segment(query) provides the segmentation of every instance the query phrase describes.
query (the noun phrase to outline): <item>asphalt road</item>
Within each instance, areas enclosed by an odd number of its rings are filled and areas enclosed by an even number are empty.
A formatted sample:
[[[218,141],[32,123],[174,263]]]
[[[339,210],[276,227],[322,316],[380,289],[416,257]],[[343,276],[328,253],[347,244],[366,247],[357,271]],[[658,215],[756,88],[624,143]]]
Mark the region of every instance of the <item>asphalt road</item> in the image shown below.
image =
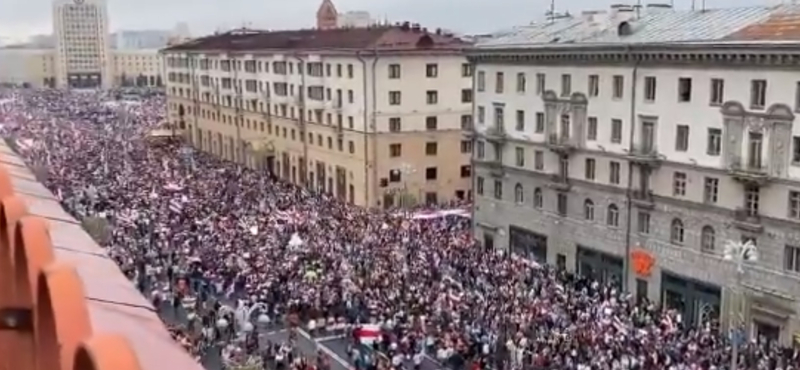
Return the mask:
[[[346,360],[352,365],[353,363],[347,355],[348,340],[343,337],[339,338],[332,338],[330,339],[322,338],[318,340],[319,343]],[[429,357],[426,356],[421,365],[421,370],[439,370],[444,368],[444,367]],[[407,369],[413,369],[413,362],[407,361],[405,364]]]

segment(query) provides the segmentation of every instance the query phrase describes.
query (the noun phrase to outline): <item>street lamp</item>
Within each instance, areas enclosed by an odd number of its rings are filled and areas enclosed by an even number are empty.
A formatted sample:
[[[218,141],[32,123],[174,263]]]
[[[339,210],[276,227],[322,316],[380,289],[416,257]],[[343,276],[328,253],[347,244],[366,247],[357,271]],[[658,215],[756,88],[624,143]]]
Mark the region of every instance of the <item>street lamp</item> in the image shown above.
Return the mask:
[[[731,370],[736,370],[738,367],[738,355],[739,339],[736,334],[741,330],[740,326],[743,325],[744,319],[742,316],[743,312],[743,300],[742,277],[744,273],[744,267],[745,263],[754,262],[758,261],[758,251],[755,243],[750,239],[745,242],[728,241],[724,248],[723,256],[726,261],[733,261],[736,265],[735,288],[740,296],[736,298],[736,311],[731,317],[731,337],[732,347]],[[744,337],[743,332],[740,337]]]

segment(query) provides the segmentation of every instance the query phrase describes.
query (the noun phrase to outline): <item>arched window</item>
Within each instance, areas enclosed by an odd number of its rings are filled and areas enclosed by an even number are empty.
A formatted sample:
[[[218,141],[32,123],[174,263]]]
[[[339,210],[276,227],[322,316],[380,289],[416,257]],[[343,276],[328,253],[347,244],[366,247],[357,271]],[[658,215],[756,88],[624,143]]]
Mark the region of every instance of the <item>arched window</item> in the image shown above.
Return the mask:
[[[704,252],[713,252],[715,249],[715,233],[714,229],[710,226],[703,226],[701,233],[701,250]]]
[[[542,192],[540,188],[536,188],[534,191],[533,196],[533,204],[534,208],[542,208],[543,202],[543,196]]]
[[[673,244],[679,244],[677,245],[683,244],[684,240],[684,226],[681,220],[676,218],[672,220],[671,226],[671,230],[670,239]]]
[[[586,199],[584,203],[584,216],[586,220],[594,220],[594,204],[592,200],[590,199]]]
[[[523,186],[519,183],[518,182],[515,186],[514,195],[515,202],[518,204],[523,204],[524,202],[524,193]]]
[[[614,204],[612,204],[608,206],[607,223],[610,226],[614,227],[618,227],[619,225],[619,211],[618,207]]]

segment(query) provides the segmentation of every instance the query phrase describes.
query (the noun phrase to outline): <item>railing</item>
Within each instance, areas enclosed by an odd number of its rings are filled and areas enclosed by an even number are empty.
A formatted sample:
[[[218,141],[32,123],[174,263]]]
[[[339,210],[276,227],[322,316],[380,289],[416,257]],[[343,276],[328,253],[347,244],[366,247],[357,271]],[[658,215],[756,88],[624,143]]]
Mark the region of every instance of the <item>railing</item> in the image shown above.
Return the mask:
[[[17,370],[202,370],[201,366],[173,341],[152,307],[139,293],[104,251],[84,231],[78,222],[64,211],[56,198],[37,182],[21,160],[6,145],[0,144],[0,156],[4,163],[0,168],[0,306],[0,368]]]
[[[736,221],[751,224],[760,224],[761,222],[760,215],[756,212],[750,210],[746,208],[737,208],[734,212],[734,218]]]
[[[744,162],[741,157],[734,157],[730,160],[729,167],[731,170],[738,171],[756,173],[766,173],[768,169],[766,165],[761,161],[755,161],[749,160]]]
[[[635,155],[651,157],[657,157],[658,153],[657,148],[652,144],[635,144],[633,148],[633,152]]]
[[[492,137],[501,138],[506,136],[506,132],[503,126],[491,126],[486,129],[486,133],[487,135]]]
[[[549,135],[548,139],[548,143],[552,145],[567,145],[571,144],[570,137],[565,135],[561,135],[554,133]]]

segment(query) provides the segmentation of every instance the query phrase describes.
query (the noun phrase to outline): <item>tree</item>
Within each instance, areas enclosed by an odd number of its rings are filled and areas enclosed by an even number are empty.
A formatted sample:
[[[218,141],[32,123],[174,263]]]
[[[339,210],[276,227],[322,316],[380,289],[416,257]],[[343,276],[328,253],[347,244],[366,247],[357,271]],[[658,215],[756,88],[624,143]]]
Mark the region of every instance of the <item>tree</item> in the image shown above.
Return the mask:
[[[105,218],[97,217],[90,217],[92,216],[83,218],[82,222],[82,226],[93,239],[99,244],[103,245],[107,244],[110,240],[111,236],[111,231],[109,222]]]

